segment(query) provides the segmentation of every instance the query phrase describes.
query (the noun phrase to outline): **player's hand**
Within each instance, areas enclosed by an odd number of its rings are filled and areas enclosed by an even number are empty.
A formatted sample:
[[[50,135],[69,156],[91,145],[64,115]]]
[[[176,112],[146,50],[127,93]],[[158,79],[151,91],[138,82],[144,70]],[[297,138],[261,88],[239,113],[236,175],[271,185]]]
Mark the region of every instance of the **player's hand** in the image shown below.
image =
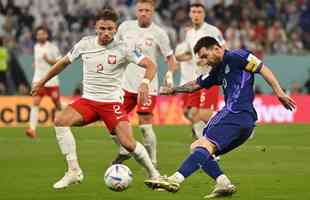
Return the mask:
[[[168,71],[165,76],[165,78],[164,85],[171,88],[173,87],[173,72],[172,71]]]
[[[35,82],[31,90],[30,94],[33,96],[34,96],[38,95],[39,90],[40,90],[44,87],[44,83],[40,81],[36,83]]]
[[[160,87],[160,95],[173,95],[174,93],[174,91],[172,87],[169,87],[164,86]]]
[[[285,94],[281,94],[283,95],[278,95],[278,98],[282,105],[287,109],[292,111],[293,110],[296,108],[296,102],[287,95]]]
[[[149,84],[145,83],[141,83],[139,87],[138,97],[138,101],[142,104],[143,104],[147,103],[149,92]]]

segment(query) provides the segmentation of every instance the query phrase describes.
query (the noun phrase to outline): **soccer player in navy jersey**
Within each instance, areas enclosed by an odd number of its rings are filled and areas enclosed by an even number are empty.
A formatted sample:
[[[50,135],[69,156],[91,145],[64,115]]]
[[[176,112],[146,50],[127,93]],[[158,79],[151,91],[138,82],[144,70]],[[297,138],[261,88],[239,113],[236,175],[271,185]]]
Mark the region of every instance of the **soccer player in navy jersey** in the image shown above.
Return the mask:
[[[236,188],[220,168],[218,163],[213,159],[212,154],[221,155],[231,151],[245,142],[249,137],[254,129],[257,116],[255,109],[253,105],[254,95],[253,87],[254,81],[254,74],[259,73],[268,83],[284,107],[289,110],[295,109],[296,105],[294,101],[284,93],[279,83],[269,68],[260,60],[248,51],[243,49],[229,50],[224,49],[215,38],[209,37],[202,37],[196,44],[193,51],[198,55],[200,59],[203,59],[213,68],[208,76],[201,75],[197,80],[175,88],[163,88],[161,93],[167,95],[193,92],[203,88],[209,88],[214,85],[222,85],[225,101],[225,105],[209,122],[203,133],[203,137],[195,141],[191,146],[192,152],[185,160],[177,171],[172,176],[153,181],[149,179],[145,181],[146,185],[154,189],[161,188],[171,192],[178,191],[182,182],[200,168],[216,182],[214,190],[204,198],[210,198],[224,196],[233,194],[236,190]]]

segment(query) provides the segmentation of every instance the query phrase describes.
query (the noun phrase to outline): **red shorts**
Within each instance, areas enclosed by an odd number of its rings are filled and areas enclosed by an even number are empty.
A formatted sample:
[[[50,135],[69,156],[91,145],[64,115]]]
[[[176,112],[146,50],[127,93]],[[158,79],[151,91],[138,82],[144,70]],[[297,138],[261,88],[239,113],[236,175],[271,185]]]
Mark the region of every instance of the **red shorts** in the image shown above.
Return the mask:
[[[52,102],[58,102],[60,99],[60,91],[59,86],[53,86],[49,87],[44,87],[38,91],[38,95],[41,97],[48,96],[54,101]]]
[[[188,107],[203,108],[216,110],[216,109],[218,105],[219,90],[219,86],[213,86],[209,89],[204,89],[197,91],[193,93],[189,93],[185,94],[182,96],[183,102],[183,107]]]
[[[143,113],[152,114],[153,111],[156,103],[156,96],[152,95],[149,95],[148,98],[147,102],[144,104],[140,104],[138,101],[138,94],[129,92],[125,90],[123,91],[125,92],[124,99],[124,106],[127,113],[130,113],[135,107],[137,104],[137,113]]]
[[[83,98],[78,98],[78,99],[71,103],[70,106],[72,107],[83,116],[83,120],[84,124],[88,124],[96,121],[100,119],[105,123],[110,132],[112,132],[120,121],[129,121],[128,118],[127,114],[122,103],[116,102],[99,102]]]

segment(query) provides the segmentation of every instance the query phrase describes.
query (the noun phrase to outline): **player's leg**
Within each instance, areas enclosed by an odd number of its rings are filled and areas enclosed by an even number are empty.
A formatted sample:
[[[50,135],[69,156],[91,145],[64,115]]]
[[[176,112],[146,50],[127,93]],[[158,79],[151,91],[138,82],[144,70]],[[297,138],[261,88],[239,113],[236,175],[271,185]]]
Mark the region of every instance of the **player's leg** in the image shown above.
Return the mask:
[[[154,131],[152,123],[153,123],[153,111],[155,107],[156,101],[156,96],[149,96],[147,101],[146,103],[142,105],[143,104],[138,103],[137,111],[139,118],[139,127],[142,133],[143,137],[143,143],[148,152],[153,164],[157,167],[157,140],[156,135]]]
[[[200,118],[199,112],[200,104],[201,91],[198,91],[191,94],[187,94],[187,99],[186,101],[188,109],[187,115],[192,124],[192,130],[193,138],[196,139],[200,138],[202,135],[203,129],[205,125],[205,124]]]
[[[36,129],[38,121],[38,117],[39,107],[41,101],[44,96],[44,89],[43,89],[39,91],[38,95],[32,97],[33,103],[31,107],[29,122],[29,126],[27,130],[26,131],[26,135],[30,137],[31,138],[36,138],[37,136]]]
[[[115,133],[112,133],[111,135],[112,139],[114,142],[119,148],[119,152],[115,159],[110,163],[112,164],[120,164],[127,160],[131,158],[131,154],[122,146],[121,146],[119,141]],[[125,90],[124,89],[125,94],[124,95],[124,99],[123,106],[126,112],[126,113],[130,113],[135,107],[137,104],[137,94],[132,93]]]
[[[202,132],[202,128],[204,124],[205,123],[201,123],[201,121],[199,117],[199,110],[198,110],[200,103],[199,104],[200,95],[200,91],[198,91],[194,93],[183,94],[182,98],[183,104],[183,113],[186,118],[191,122],[192,126],[192,136],[195,140],[198,138],[196,133],[198,132]]]
[[[185,160],[175,174],[169,177],[166,181],[156,182],[149,181],[145,182],[153,187],[160,187],[173,192],[177,191],[179,188],[181,183],[188,177],[201,168],[211,177],[216,181],[216,188],[215,193],[218,195],[230,194],[234,192],[235,188],[227,177],[220,168],[218,163],[214,160],[212,155],[221,150],[223,146],[226,147],[225,145],[229,144],[230,140],[225,143],[226,138],[227,139],[226,135],[233,137],[238,137],[237,133],[235,129],[230,129],[222,125],[217,126],[213,125],[217,123],[228,114],[225,112],[221,112],[216,115],[210,122],[206,129],[205,127],[204,136],[196,141],[191,145],[192,152]],[[229,133],[225,133],[228,131]]]
[[[55,183],[54,186],[55,189],[61,189],[66,187],[74,183],[80,183],[83,179],[83,174],[79,164],[76,149],[76,143],[73,135],[69,127],[72,126],[78,126],[86,124],[96,120],[98,116],[96,114],[93,110],[89,108],[87,100],[83,99],[78,99],[57,114],[54,122],[57,141],[62,154],[63,154],[67,163],[68,170],[65,174],[65,176]]]
[[[148,173],[150,178],[154,179],[160,176],[159,172],[157,171],[152,163],[150,158],[146,150],[143,145],[136,141],[133,136],[132,128],[129,122],[127,114],[122,104],[120,103],[111,103],[101,106],[99,110],[101,119],[104,121],[110,131],[111,132],[116,133],[118,140],[123,147],[134,157],[136,161],[146,169]]]

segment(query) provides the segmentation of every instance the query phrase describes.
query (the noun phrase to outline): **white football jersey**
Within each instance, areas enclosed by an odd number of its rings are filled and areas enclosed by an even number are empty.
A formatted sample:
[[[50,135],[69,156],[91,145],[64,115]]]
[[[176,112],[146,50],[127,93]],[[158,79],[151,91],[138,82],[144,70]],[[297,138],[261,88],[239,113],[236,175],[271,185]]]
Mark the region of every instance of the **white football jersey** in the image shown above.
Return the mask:
[[[83,38],[76,44],[74,46],[67,55],[70,61],[72,62],[80,57],[83,64],[83,93],[82,97],[88,99],[101,102],[123,102],[123,92],[121,87],[121,83],[123,76],[123,74],[129,62],[133,62],[138,64],[145,56],[135,50],[131,50],[125,43],[114,40],[106,46],[99,45],[97,36],[89,36]]]
[[[169,38],[166,32],[160,27],[153,23],[147,28],[141,28],[138,24],[138,20],[129,20],[122,23],[119,27],[117,35],[118,39],[123,41],[129,45],[130,47],[135,49],[151,59],[155,65],[160,54],[160,53],[166,58],[173,54],[170,44]],[[133,93],[138,93],[138,88],[144,76],[145,69],[141,68],[136,65],[131,63],[127,69],[126,68],[125,75],[123,81],[122,87],[126,90]],[[159,85],[158,77],[157,73],[153,80],[151,83],[150,94],[157,95]]]
[[[44,77],[51,67],[52,66],[43,59],[44,53],[50,59],[60,59],[61,57],[60,51],[56,45],[48,41],[43,44],[37,43],[36,43],[34,47],[34,74],[32,83],[33,82],[37,82],[42,78]],[[44,85],[47,86],[57,86],[59,85],[59,81],[57,76],[55,76]]]
[[[202,26],[197,29],[193,28],[192,28],[189,30],[188,31],[185,38],[185,41],[187,45],[187,52],[191,52],[192,54],[194,63],[197,63],[198,60],[195,54],[194,53],[194,48],[197,42],[202,38],[208,36],[212,37],[216,39],[220,45],[224,45],[225,43],[225,41],[221,32],[218,28],[212,25],[207,23],[203,23]],[[197,76],[207,73],[211,70],[210,69],[209,67],[203,67],[205,68],[199,67],[196,70]]]
[[[196,72],[197,68],[195,63],[193,59],[190,59],[192,60],[179,62],[180,70],[181,74],[180,79],[180,85],[182,85],[188,82],[192,81],[196,79]],[[183,43],[178,44],[176,48],[175,53],[176,55],[186,53],[187,49],[186,44],[187,46],[186,42],[181,42]]]

